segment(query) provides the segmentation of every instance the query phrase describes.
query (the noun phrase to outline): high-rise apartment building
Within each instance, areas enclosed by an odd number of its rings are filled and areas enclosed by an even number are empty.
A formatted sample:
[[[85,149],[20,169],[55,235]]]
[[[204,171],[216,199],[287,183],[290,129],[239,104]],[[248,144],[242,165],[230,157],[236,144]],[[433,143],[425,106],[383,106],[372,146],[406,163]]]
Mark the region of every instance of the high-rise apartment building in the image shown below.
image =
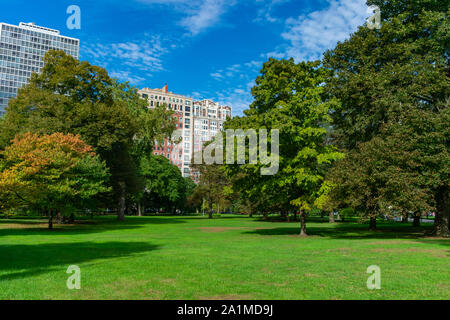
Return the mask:
[[[232,117],[232,108],[228,106],[223,106],[209,99],[206,99],[201,101],[195,101],[193,111],[193,126],[194,124],[192,140],[193,153],[200,152],[203,148],[204,143],[211,140],[223,129],[224,122],[228,119]],[[190,174],[192,179],[196,182],[198,182],[198,172],[191,170]]]
[[[177,132],[176,137],[181,137],[181,141],[170,141],[167,139],[162,143],[155,146],[153,153],[156,155],[162,155],[169,159],[171,163],[179,167],[184,177],[191,176],[190,164],[194,153],[200,151],[204,143],[212,139],[219,131],[223,129],[223,124],[228,117],[232,117],[232,109],[228,106],[222,106],[210,100],[195,101],[191,98],[168,91],[168,86],[166,85],[161,89],[142,88],[139,92],[143,98],[147,99],[149,108],[153,108],[158,105],[164,104],[170,109],[174,111],[177,118]]]
[[[48,50],[62,50],[76,59],[79,59],[79,50],[80,40],[60,35],[59,31],[35,25],[34,23],[21,23],[17,26],[4,23],[0,23],[0,116],[3,115],[9,100],[17,95],[18,89],[27,83],[33,72],[40,72],[43,66],[43,57]]]
[[[147,99],[149,108],[155,108],[156,106],[165,104],[169,109],[173,110],[177,119],[177,131],[175,137],[181,137],[181,141],[171,141],[167,139],[162,143],[156,144],[153,153],[156,155],[162,155],[169,159],[171,163],[179,167],[184,177],[189,176],[189,167],[192,155],[192,148],[191,144],[192,136],[192,108],[193,102],[192,98],[177,94],[168,91],[168,86],[166,85],[161,89],[142,88],[139,92],[143,98]]]
[[[219,131],[223,130],[223,125],[227,118],[232,116],[232,109],[228,106],[223,106],[211,100],[207,99],[200,101],[195,101],[194,104],[193,113],[194,131],[192,139],[194,153],[202,150],[203,144],[216,136]]]

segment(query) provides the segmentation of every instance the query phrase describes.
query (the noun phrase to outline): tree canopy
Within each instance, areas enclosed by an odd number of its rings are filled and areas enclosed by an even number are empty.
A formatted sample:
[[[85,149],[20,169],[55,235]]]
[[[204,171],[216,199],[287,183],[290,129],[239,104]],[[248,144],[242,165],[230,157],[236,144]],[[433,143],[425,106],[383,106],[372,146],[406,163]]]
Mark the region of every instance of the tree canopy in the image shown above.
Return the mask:
[[[105,184],[109,174],[104,162],[94,153],[92,148],[80,139],[80,137],[69,134],[65,135],[60,133],[40,136],[32,133],[26,133],[16,137],[8,147],[1,153],[3,157],[0,162],[0,199],[5,199],[7,204],[17,207],[26,205],[50,211],[50,225],[54,213],[67,214],[73,213],[74,210],[87,208],[87,202],[98,194],[109,191]]]
[[[122,84],[111,78],[105,69],[92,65],[85,61],[80,62],[61,51],[50,50],[44,57],[44,66],[39,74],[34,73],[28,84],[19,90],[17,97],[11,100],[6,110],[6,115],[0,126],[0,148],[4,148],[18,133],[33,132],[38,134],[67,133],[80,135],[82,139],[92,147],[106,163],[111,175],[109,182],[113,189],[113,195],[118,208],[118,219],[124,220],[126,194],[140,191],[138,168],[140,155],[150,152],[154,141],[172,133],[175,127],[175,121],[169,112],[162,106],[153,110],[147,107],[148,103],[139,96],[136,89],[126,83]]]

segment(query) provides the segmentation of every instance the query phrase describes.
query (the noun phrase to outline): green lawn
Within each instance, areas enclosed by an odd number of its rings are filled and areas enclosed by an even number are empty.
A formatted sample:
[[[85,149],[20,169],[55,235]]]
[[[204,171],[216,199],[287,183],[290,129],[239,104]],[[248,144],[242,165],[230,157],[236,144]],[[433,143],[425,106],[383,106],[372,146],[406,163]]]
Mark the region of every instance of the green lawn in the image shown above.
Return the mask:
[[[85,221],[75,226],[56,226],[55,231],[47,231],[44,220],[0,220],[0,299],[450,299],[450,240],[423,237],[423,228],[412,228],[410,224],[392,223],[379,223],[380,231],[373,233],[366,231],[367,226],[354,222],[330,224],[318,220],[308,223],[309,238],[298,238],[298,222],[269,222],[238,216],[228,216],[211,220],[201,217],[127,217],[127,222],[119,223],[112,217],[103,217]],[[366,270],[369,265],[378,265],[381,269],[381,290],[368,290],[366,286],[367,275]],[[68,265],[78,265],[81,269],[81,290],[68,290],[66,286]]]

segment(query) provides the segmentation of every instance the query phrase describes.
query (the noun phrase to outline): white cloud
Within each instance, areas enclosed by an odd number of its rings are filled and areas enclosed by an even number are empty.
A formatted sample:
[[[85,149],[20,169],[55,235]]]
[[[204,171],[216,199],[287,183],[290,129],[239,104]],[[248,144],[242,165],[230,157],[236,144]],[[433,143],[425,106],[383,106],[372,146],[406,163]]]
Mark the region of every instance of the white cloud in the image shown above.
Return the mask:
[[[127,81],[134,85],[136,85],[140,83],[146,79],[141,77],[134,75],[129,71],[113,71],[109,73],[112,78],[116,78],[122,81]]]
[[[83,59],[87,59],[92,63],[103,67],[110,70],[110,76],[123,81],[128,81],[133,84],[136,85],[146,80],[143,76],[150,77],[153,72],[164,71],[163,60],[163,56],[170,51],[164,47],[171,47],[168,43],[168,39],[162,40],[160,36],[144,34],[138,39],[130,41],[104,44],[93,42],[83,42],[80,49]]]
[[[247,79],[249,75],[252,75],[261,68],[263,62],[261,61],[252,60],[252,61],[241,64],[234,64],[225,68],[226,69],[220,69],[215,72],[209,75],[216,80],[229,80],[233,78],[237,77],[241,79]]]
[[[264,61],[252,60],[244,63],[231,65],[223,69],[218,70],[210,75],[215,80],[220,81],[228,88],[221,90],[219,90],[213,93],[205,94],[223,105],[227,105],[233,107],[233,115],[242,115],[243,110],[247,109],[254,99],[251,95],[251,89],[255,84],[254,80],[257,76],[259,71],[262,67]]]
[[[262,4],[262,8],[260,8],[257,12],[257,16],[254,20],[254,22],[267,22],[272,23],[281,21],[280,20],[280,19],[273,16],[273,11],[276,6],[292,1],[290,0],[256,0],[256,3],[260,3]]]
[[[169,51],[163,47],[159,36],[153,36],[145,35],[142,39],[134,41],[105,44],[94,44],[86,46],[82,50],[96,59],[100,58],[104,61],[109,62],[116,60],[123,65],[137,68],[143,71],[159,71],[163,70],[161,57]]]
[[[255,85],[254,81],[249,81],[247,84],[241,85],[236,88],[228,90],[221,91],[215,93],[216,97],[215,98],[219,103],[223,105],[227,105],[232,107],[232,111],[234,116],[238,115],[242,115],[244,110],[248,109],[250,104],[253,102],[253,98],[251,94],[251,88]]]
[[[186,28],[192,35],[196,35],[212,26],[218,22],[226,10],[227,6],[230,1],[220,0],[204,0],[199,6],[192,11],[190,16],[186,17],[182,20],[180,24]]]
[[[212,75],[210,76],[217,80],[219,80],[223,79],[223,76],[221,72],[223,70],[220,70],[217,72],[209,74]]]
[[[329,0],[329,5],[326,9],[313,12],[307,15],[302,15],[297,18],[291,18],[286,21],[286,30],[281,36],[288,41],[287,48],[282,52],[273,52],[268,54],[268,56],[283,57],[293,57],[296,61],[320,59],[323,52],[334,47],[338,41],[342,41],[348,38],[352,32],[356,31],[358,26],[362,25],[368,16],[365,0]]]
[[[222,15],[227,12],[228,8],[236,4],[236,0],[161,0],[138,0],[139,2],[152,5],[156,4],[160,5],[164,4],[173,6],[176,11],[181,12],[186,16],[179,21],[179,24],[187,30],[189,34],[194,36],[197,35],[220,22]]]
[[[107,64],[113,62],[117,62],[125,66],[136,68],[148,72],[159,71],[163,70],[163,67],[161,57],[169,51],[163,47],[159,36],[153,36],[145,35],[142,39],[134,41],[105,44],[89,44],[82,47],[82,52],[94,58],[94,61],[98,60],[103,64]]]

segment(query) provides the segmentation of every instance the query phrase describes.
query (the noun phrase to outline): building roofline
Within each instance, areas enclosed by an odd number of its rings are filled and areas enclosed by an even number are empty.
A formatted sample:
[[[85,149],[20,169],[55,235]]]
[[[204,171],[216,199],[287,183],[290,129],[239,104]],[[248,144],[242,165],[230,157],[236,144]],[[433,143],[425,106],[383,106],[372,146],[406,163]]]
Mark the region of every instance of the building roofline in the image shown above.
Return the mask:
[[[168,94],[176,96],[183,97],[184,99],[188,99],[193,100],[191,97],[180,94],[174,93],[170,91],[166,92],[165,93],[164,88],[151,88],[145,87],[138,90],[139,91],[155,91],[162,94]]]
[[[73,40],[77,40],[79,44],[81,42],[80,39],[61,35],[59,30],[53,29],[48,28],[36,25],[34,26],[37,27],[41,27],[39,28],[34,28],[33,30],[33,26],[28,23],[20,22],[20,24],[16,25],[4,22],[0,22],[0,25],[4,25],[25,29],[42,33],[61,37]],[[40,28],[44,28],[45,29],[40,29]],[[57,33],[54,32],[56,31]]]

